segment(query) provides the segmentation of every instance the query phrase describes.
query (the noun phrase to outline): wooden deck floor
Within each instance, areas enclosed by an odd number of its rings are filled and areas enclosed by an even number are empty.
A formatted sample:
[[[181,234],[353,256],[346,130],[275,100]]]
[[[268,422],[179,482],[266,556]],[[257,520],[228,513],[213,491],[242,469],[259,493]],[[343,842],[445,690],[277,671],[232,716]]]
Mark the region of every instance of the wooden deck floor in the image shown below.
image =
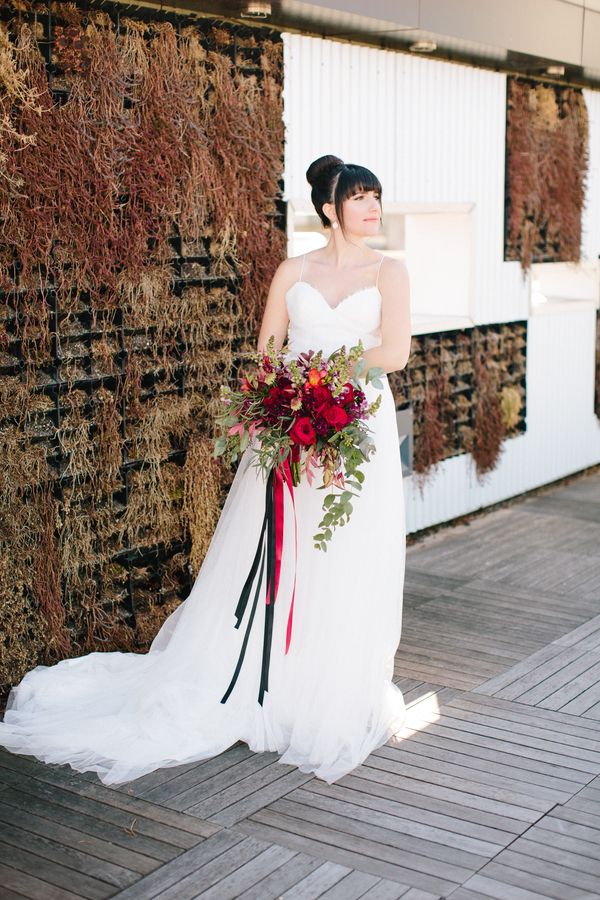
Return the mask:
[[[597,471],[457,526],[441,530],[409,548],[402,635],[395,676],[411,709],[404,733],[372,754],[361,766],[332,786],[278,762],[277,754],[254,754],[241,742],[217,757],[193,765],[159,771],[115,790],[102,785],[94,775],[77,775],[68,767],[49,766],[0,750],[0,897],[51,900],[116,897],[125,900],[206,898],[368,900],[412,900],[502,898],[513,900],[600,898],[600,475]]]

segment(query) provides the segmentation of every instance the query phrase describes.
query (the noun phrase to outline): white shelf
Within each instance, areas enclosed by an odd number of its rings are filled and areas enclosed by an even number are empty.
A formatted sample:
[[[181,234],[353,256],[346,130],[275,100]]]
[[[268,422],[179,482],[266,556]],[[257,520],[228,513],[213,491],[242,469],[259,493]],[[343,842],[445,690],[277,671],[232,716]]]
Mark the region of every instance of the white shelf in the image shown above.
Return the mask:
[[[474,323],[469,316],[458,316],[436,315],[413,315],[411,321],[412,322],[412,335],[432,333],[449,330],[473,327]]]
[[[532,305],[530,313],[531,316],[554,314],[594,309],[598,308],[597,302],[592,299],[567,299],[559,297],[548,297],[546,302]]]

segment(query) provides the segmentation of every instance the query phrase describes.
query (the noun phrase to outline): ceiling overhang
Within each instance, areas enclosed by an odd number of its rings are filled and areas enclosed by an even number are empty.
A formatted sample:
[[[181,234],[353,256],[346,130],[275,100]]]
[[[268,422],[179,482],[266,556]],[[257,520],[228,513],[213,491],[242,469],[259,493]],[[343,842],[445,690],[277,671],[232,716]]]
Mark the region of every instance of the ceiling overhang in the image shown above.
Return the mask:
[[[600,0],[504,0],[501,4],[496,0],[313,0],[309,3],[298,0],[277,0],[265,5],[271,9],[265,18],[243,17],[250,4],[245,0],[174,0],[160,3],[146,0],[140,3],[121,3],[133,13],[135,6],[153,7],[193,15],[206,16],[325,38],[438,58],[516,74],[529,75],[560,83],[600,88]],[[435,49],[425,52],[410,49],[418,41],[434,42]],[[548,66],[564,66],[564,76],[547,73]],[[103,3],[91,1],[94,7]]]

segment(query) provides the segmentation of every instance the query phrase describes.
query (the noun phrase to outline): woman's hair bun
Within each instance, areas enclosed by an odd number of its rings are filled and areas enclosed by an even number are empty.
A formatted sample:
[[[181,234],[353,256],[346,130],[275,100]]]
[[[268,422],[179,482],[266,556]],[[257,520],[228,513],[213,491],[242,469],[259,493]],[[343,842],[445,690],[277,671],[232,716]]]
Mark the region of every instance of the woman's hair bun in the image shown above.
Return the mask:
[[[330,176],[333,174],[333,170],[344,166],[344,161],[333,155],[325,155],[318,158],[312,162],[307,170],[306,175],[307,180],[311,186],[320,181],[324,175]]]

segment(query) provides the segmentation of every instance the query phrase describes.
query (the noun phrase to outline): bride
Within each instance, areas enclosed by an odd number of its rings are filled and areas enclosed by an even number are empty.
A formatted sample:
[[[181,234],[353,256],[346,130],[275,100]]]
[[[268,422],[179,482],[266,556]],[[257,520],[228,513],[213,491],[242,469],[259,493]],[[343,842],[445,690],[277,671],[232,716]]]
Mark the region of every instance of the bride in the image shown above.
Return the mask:
[[[246,625],[236,628],[234,611],[254,558],[265,509],[265,486],[262,473],[252,465],[252,443],[242,455],[210,544],[190,594],[163,624],[147,653],[97,652],[32,669],[11,692],[0,732],[0,745],[49,763],[68,763],[77,771],[94,771],[105,784],[124,783],[159,768],[175,766],[220,754],[241,739],[254,751],[276,751],[280,761],[332,783],[353,769],[401,728],[406,715],[402,693],[392,680],[394,656],[400,639],[405,558],[405,520],[402,475],[395,406],[386,374],[406,366],[410,350],[409,282],[405,264],[372,250],[366,242],[377,234],[381,223],[381,184],[371,171],[329,155],[315,160],[307,170],[312,200],[329,238],[326,246],[281,263],[272,279],[257,344],[262,351],[271,335],[289,360],[308,348],[330,354],[345,343],[347,350],[362,339],[366,363],[383,368],[383,390],[359,381],[370,403],[382,392],[382,403],[368,423],[376,449],[364,466],[365,479],[348,523],[335,531],[326,552],[314,547],[324,496],[319,476],[294,488],[294,508],[286,490],[284,542],[273,627],[268,690],[258,703],[265,603],[262,595],[245,649],[242,645]],[[295,578],[293,637],[285,654],[286,627]],[[243,661],[234,688],[222,702],[242,651]]]

